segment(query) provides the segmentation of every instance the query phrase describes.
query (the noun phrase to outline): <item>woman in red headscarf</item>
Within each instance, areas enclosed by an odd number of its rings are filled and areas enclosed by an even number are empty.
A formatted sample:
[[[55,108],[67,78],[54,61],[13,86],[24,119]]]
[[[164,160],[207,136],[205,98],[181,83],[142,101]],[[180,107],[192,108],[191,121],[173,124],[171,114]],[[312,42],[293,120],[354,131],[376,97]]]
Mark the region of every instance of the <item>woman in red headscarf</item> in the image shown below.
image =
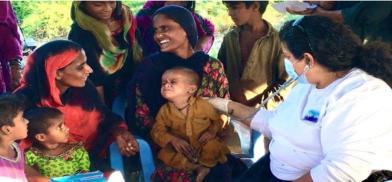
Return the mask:
[[[83,142],[86,149],[89,151],[93,169],[107,170],[107,161],[105,157],[105,150],[111,140],[115,140],[119,145],[121,153],[126,156],[134,155],[138,150],[138,145],[120,116],[116,115],[108,109],[99,97],[94,85],[87,78],[93,70],[86,62],[86,56],[82,48],[77,44],[71,41],[63,40],[57,40],[48,43],[38,48],[28,57],[26,66],[24,70],[20,88],[17,89],[16,94],[24,95],[28,100],[26,104],[27,108],[38,107],[51,107],[56,108],[63,112],[65,124],[70,130],[70,142]]]

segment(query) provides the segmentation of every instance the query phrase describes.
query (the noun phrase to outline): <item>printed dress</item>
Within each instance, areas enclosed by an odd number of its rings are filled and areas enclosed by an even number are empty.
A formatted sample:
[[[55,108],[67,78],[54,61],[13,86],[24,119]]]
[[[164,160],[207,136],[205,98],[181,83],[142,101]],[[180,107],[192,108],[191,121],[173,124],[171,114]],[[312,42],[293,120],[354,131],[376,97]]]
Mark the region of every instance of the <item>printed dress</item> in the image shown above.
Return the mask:
[[[36,169],[43,175],[51,178],[55,177],[59,177],[69,175],[73,175],[82,172],[88,172],[90,167],[90,162],[89,157],[87,151],[83,147],[81,143],[75,144],[68,144],[68,149],[59,155],[55,156],[51,156],[44,153],[38,149],[33,147],[26,152],[25,155],[26,160],[26,164]]]

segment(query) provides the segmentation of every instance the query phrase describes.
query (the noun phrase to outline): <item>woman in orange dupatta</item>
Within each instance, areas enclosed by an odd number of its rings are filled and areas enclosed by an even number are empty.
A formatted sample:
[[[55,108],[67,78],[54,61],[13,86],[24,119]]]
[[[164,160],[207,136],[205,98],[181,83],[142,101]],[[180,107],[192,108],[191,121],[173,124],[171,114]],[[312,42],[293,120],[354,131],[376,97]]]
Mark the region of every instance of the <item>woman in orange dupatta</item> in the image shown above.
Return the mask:
[[[121,117],[115,114],[105,106],[99,97],[94,85],[87,79],[89,75],[93,71],[90,66],[86,63],[86,57],[82,48],[77,44],[71,41],[63,40],[56,40],[45,44],[37,49],[28,57],[26,66],[24,69],[21,86],[17,89],[16,94],[23,95],[27,98],[26,103],[27,108],[38,107],[49,107],[56,108],[63,112],[65,124],[70,130],[70,142],[83,142],[85,147],[89,152],[92,165],[92,169],[108,170],[108,161],[105,152],[110,142],[114,140],[118,143],[122,155],[127,156],[135,155],[138,150],[138,145],[135,139],[126,126]],[[25,146],[27,142],[24,142]]]

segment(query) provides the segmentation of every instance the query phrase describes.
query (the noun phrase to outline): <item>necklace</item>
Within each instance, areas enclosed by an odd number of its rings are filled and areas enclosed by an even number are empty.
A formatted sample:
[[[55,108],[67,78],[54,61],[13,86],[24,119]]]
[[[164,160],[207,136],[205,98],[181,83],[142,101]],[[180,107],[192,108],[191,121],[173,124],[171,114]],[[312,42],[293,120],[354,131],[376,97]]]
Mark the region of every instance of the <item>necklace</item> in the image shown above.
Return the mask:
[[[180,108],[176,106],[176,108],[180,111],[182,111],[188,107],[189,107],[189,103],[186,104],[186,105]]]

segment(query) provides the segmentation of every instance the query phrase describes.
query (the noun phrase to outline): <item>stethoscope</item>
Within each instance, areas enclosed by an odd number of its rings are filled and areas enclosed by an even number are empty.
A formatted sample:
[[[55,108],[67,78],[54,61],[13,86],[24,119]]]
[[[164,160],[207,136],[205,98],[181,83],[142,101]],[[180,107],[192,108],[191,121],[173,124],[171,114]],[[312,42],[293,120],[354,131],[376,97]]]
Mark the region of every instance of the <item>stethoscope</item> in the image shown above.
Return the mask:
[[[253,118],[259,110],[264,109],[264,107],[268,101],[269,101],[273,98],[283,90],[287,88],[295,82],[304,74],[310,69],[310,66],[308,65],[306,65],[302,74],[299,75],[294,78],[291,78],[287,80],[287,81],[280,85],[278,89],[266,98],[263,100],[261,102],[259,106],[259,107],[256,108],[255,112],[248,116],[249,117],[243,118],[239,118],[233,117],[237,120],[247,120]]]
[[[267,98],[262,101],[261,100],[260,106],[257,110],[257,111],[260,110],[261,107],[264,107],[267,102],[273,98],[278,94],[284,89],[285,89],[295,82],[296,81],[311,68],[310,67],[309,65],[306,65],[304,69],[303,73],[294,78],[291,78],[279,86],[279,88],[269,96]]]

